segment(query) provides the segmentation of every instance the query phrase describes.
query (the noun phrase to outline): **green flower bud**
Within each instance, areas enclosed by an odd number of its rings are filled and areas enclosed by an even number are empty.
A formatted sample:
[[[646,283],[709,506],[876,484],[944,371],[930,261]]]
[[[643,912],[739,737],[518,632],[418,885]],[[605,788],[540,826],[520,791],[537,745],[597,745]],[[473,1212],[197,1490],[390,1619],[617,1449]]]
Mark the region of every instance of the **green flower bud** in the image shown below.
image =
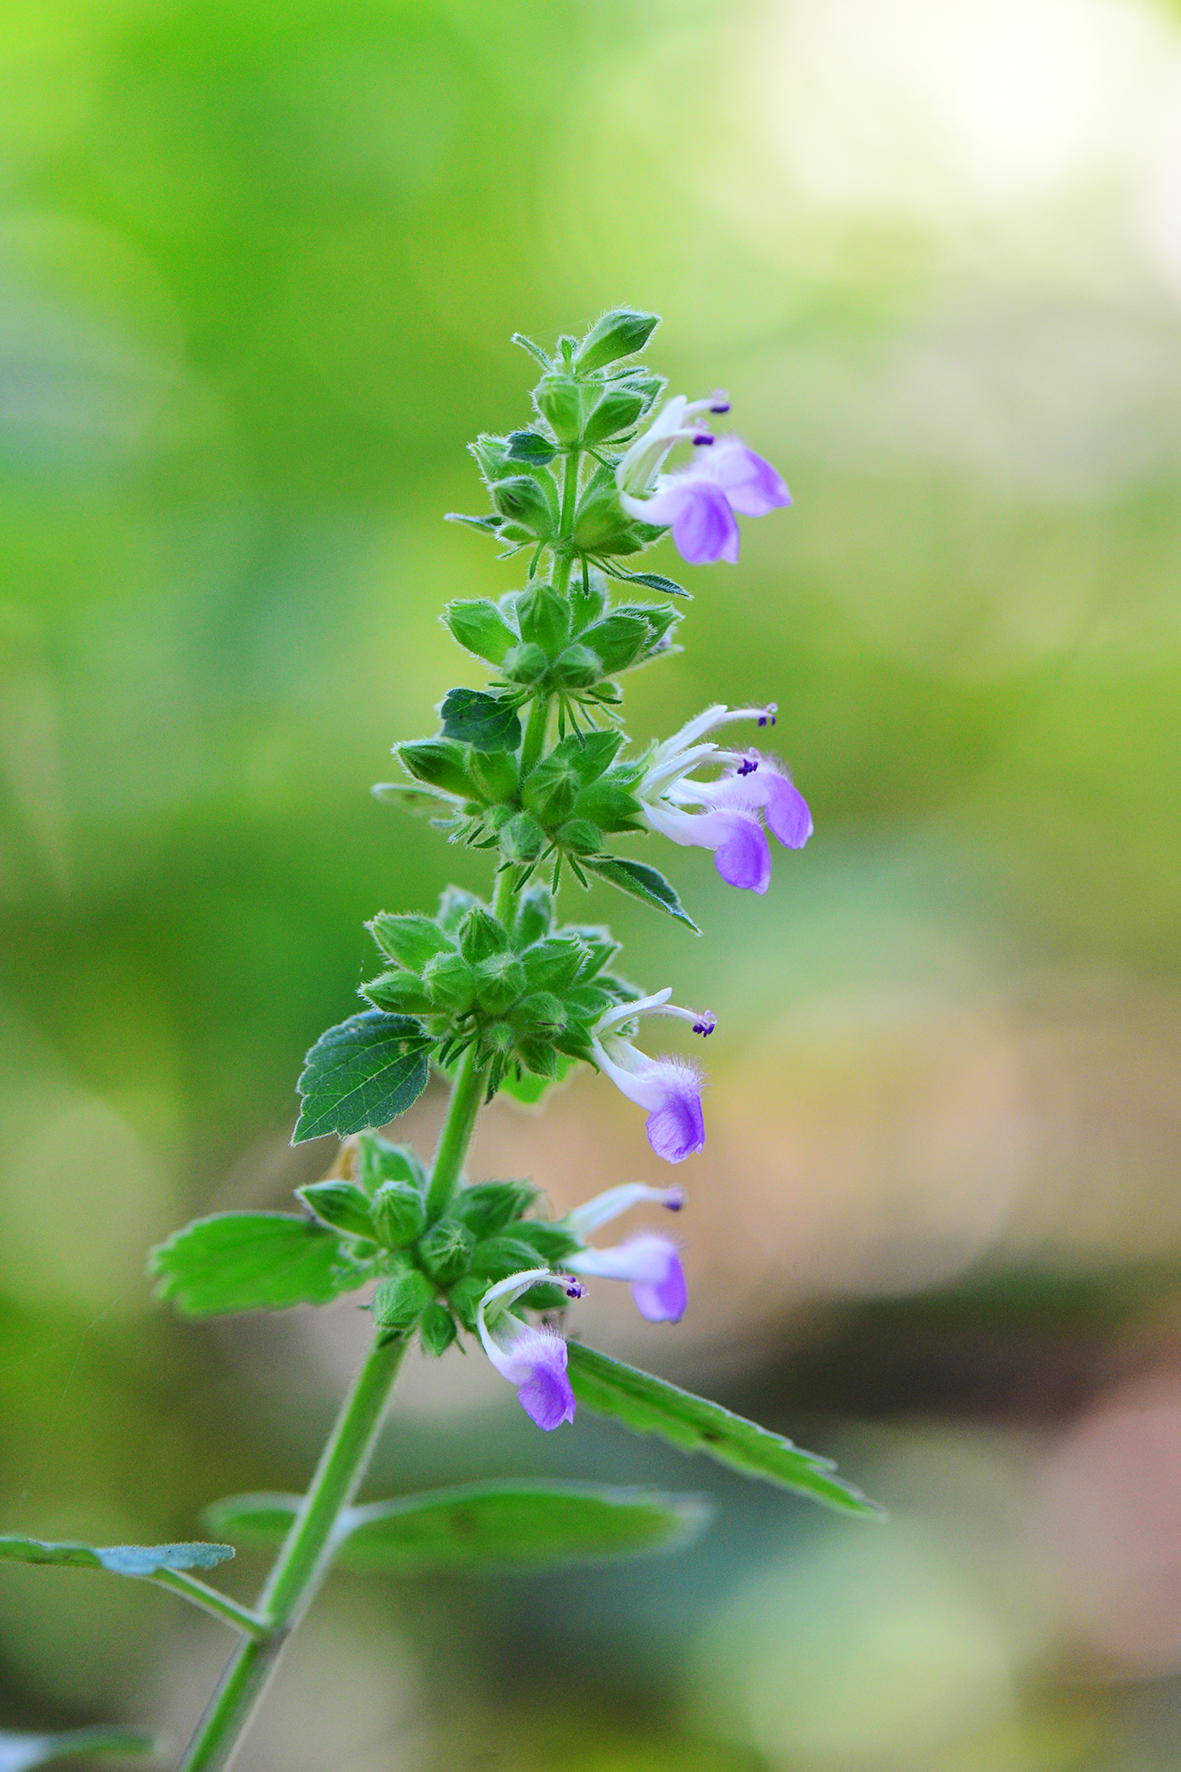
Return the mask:
[[[493,955],[481,962],[477,969],[477,1006],[488,1015],[502,1015],[526,990],[525,972],[520,962],[508,952]]]
[[[417,1156],[409,1146],[391,1144],[375,1132],[364,1132],[358,1138],[355,1157],[355,1173],[357,1181],[371,1196],[382,1182],[389,1180],[405,1181],[418,1188],[426,1187],[427,1175]]]
[[[576,642],[565,650],[551,668],[550,677],[555,687],[569,689],[590,688],[598,682],[603,673],[597,655],[584,645]]]
[[[528,686],[538,683],[546,674],[549,662],[540,646],[530,643],[515,646],[510,650],[502,664],[503,675],[508,681]]]
[[[607,391],[592,411],[586,423],[581,440],[586,447],[593,447],[632,427],[641,415],[647,402],[643,393],[625,388],[614,388]]]
[[[473,969],[460,954],[452,952],[437,957],[428,964],[422,975],[422,982],[428,991],[434,1007],[456,1015],[466,1014],[472,1007],[475,999],[476,979]]]
[[[381,1282],[374,1293],[372,1312],[375,1322],[379,1328],[392,1334],[403,1334],[410,1329],[434,1298],[434,1289],[425,1275],[415,1268],[407,1266],[395,1275]]]
[[[466,749],[455,740],[437,739],[405,743],[395,747],[395,752],[411,775],[420,780],[466,799],[476,798],[476,786],[466,768]]]
[[[378,1188],[373,1198],[372,1215],[376,1235],[385,1247],[394,1250],[402,1249],[413,1243],[421,1236],[426,1224],[426,1213],[424,1201],[418,1189],[406,1180],[388,1180]]]
[[[360,1188],[345,1180],[327,1180],[296,1188],[296,1194],[322,1222],[348,1235],[370,1239],[375,1235],[368,1198]]]
[[[433,1006],[430,996],[417,976],[401,969],[389,971],[362,985],[359,993],[381,1010],[396,1014],[419,1015],[429,1013]]]
[[[607,312],[595,323],[576,348],[574,360],[580,373],[586,374],[643,349],[660,319],[656,315],[620,308]]]
[[[470,1229],[478,1241],[495,1235],[526,1211],[536,1197],[537,1190],[527,1181],[495,1181],[462,1188],[451,1205],[451,1214]]]
[[[495,604],[486,599],[455,600],[445,607],[442,618],[459,644],[473,654],[495,665],[499,665],[516,641],[516,636],[505,621]]]
[[[471,1275],[460,1280],[448,1289],[448,1302],[465,1329],[474,1334],[476,1328],[476,1311],[480,1300],[488,1288],[488,1281],[483,1275]]]
[[[604,674],[612,674],[626,669],[635,662],[650,644],[652,631],[648,623],[639,617],[615,613],[588,628],[581,634],[581,643],[590,648],[599,660]]]
[[[546,886],[538,884],[530,887],[523,893],[518,906],[514,928],[514,940],[518,948],[527,947],[549,934],[553,926],[554,914],[552,894]]]
[[[436,919],[440,928],[449,936],[453,937],[463,916],[474,906],[480,902],[473,893],[449,884],[440,896],[440,904]]]
[[[574,818],[562,824],[555,835],[561,849],[580,855],[597,855],[603,851],[603,832],[598,826],[584,818]]]
[[[475,1241],[470,1231],[454,1218],[445,1218],[435,1225],[419,1243],[419,1253],[426,1271],[442,1286],[448,1287],[467,1273]]]
[[[501,852],[505,860],[512,863],[524,863],[534,861],[540,853],[544,843],[544,832],[530,814],[522,812],[512,817],[500,830],[499,837]]]
[[[381,912],[366,925],[378,945],[387,955],[412,972],[418,972],[436,955],[450,949],[451,943],[446,935],[433,920],[420,915],[403,915]]]
[[[515,757],[509,751],[483,752],[472,750],[469,760],[470,771],[483,799],[493,803],[510,801],[515,797],[519,784],[519,772]]]
[[[551,992],[534,992],[517,1005],[510,1018],[522,1041],[551,1038],[562,1031],[566,1022],[566,1012],[563,1002]]]
[[[578,939],[558,936],[540,941],[521,955],[529,989],[534,992],[541,991],[563,992],[574,985],[586,964],[586,949]]]
[[[643,829],[640,803],[626,788],[608,779],[603,779],[589,786],[581,792],[575,803],[574,811],[576,819],[588,820],[602,830],[615,833]]]
[[[496,483],[492,489],[493,501],[501,515],[524,528],[530,535],[545,540],[552,535],[555,525],[555,513],[538,480],[531,476],[515,476]]]
[[[471,1271],[485,1276],[489,1285],[537,1264],[536,1255],[529,1245],[511,1236],[497,1236],[478,1243],[472,1256]]]
[[[559,373],[544,374],[534,391],[534,400],[538,410],[549,424],[560,442],[566,444],[574,443],[579,437],[582,429],[584,413],[584,391],[573,376]]]
[[[520,463],[509,459],[510,438],[483,433],[473,442],[468,445],[486,481],[491,483],[520,473]]]
[[[457,930],[457,938],[460,950],[465,959],[475,965],[493,955],[504,953],[509,947],[508,931],[484,907],[476,906],[469,911]]]
[[[517,1056],[530,1072],[536,1075],[550,1079],[557,1078],[559,1069],[558,1057],[551,1043],[547,1040],[523,1036],[518,1039],[516,1048]]]
[[[570,639],[570,611],[568,601],[547,585],[541,585],[525,593],[517,603],[517,617],[522,640],[537,644],[549,659],[556,656]]]
[[[536,766],[526,779],[522,788],[522,798],[525,806],[546,829],[567,817],[572,810],[582,783],[578,770],[568,756],[556,751]]]
[[[457,1331],[455,1321],[448,1310],[441,1303],[433,1302],[425,1309],[420,1320],[419,1327],[423,1350],[427,1354],[434,1357],[440,1357],[456,1339]]]
[[[576,510],[573,535],[574,545],[581,551],[594,554],[619,551],[629,532],[629,520],[619,502],[618,492],[613,479],[596,474],[584,491]]]

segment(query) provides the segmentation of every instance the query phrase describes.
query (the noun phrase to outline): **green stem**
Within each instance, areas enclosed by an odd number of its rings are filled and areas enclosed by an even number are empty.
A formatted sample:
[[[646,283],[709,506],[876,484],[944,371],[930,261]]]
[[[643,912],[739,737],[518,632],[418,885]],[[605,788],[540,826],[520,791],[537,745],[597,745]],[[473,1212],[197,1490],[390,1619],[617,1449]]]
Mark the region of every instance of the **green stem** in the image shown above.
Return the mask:
[[[263,1617],[238,1603],[192,1576],[180,1571],[160,1570],[148,1579],[154,1584],[178,1593],[197,1607],[256,1638],[264,1638],[269,1632],[268,1623]]]
[[[550,707],[550,697],[543,695],[535,698],[531,704],[521,755],[521,777],[526,777],[539,760],[544,746],[548,726]],[[569,568],[567,561],[567,577]]]
[[[456,1185],[482,1100],[486,1084],[486,1066],[477,1062],[475,1046],[469,1046],[459,1063],[447,1114],[436,1151],[432,1173],[426,1197],[427,1223],[434,1223],[444,1214]]]
[[[219,1772],[227,1766],[286,1642],[325,1576],[331,1559],[333,1529],[342,1510],[350,1505],[364,1473],[406,1345],[403,1339],[386,1341],[376,1340],[344,1403],[313,1478],[260,1599],[258,1613],[266,1628],[265,1637],[245,1637],[231,1660],[182,1763],[181,1772]]]

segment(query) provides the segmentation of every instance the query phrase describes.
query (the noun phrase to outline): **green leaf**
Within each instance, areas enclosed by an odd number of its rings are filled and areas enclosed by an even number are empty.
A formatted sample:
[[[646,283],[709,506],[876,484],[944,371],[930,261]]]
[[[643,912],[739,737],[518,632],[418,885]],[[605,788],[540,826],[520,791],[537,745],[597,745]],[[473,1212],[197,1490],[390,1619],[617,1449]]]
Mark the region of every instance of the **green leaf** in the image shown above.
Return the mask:
[[[0,1560],[101,1569],[128,1576],[147,1577],[159,1571],[213,1567],[235,1555],[232,1545],[216,1543],[178,1543],[149,1546],[94,1547],[78,1541],[45,1542],[19,1535],[2,1535],[0,1539]]]
[[[466,743],[483,752],[509,751],[514,753],[521,744],[520,722],[515,708],[504,704],[499,698],[487,692],[457,688],[449,691],[440,707],[444,737]]]
[[[386,1124],[409,1107],[424,1090],[428,1076],[426,1050],[431,1043],[416,1018],[367,1010],[326,1031],[309,1051],[297,1086],[304,1105],[291,1142],[295,1144],[335,1131],[342,1136]]]
[[[634,897],[663,911],[699,935],[701,931],[684,910],[675,890],[658,870],[634,860],[611,856],[584,858],[582,865]]]
[[[190,1317],[262,1309],[284,1309],[302,1303],[326,1303],[364,1276],[346,1279],[340,1270],[340,1237],[313,1220],[275,1212],[241,1212],[216,1215],[190,1223],[149,1254],[149,1272],[158,1279],[157,1296]]]
[[[799,1449],[787,1439],[658,1378],[628,1366],[579,1343],[568,1343],[568,1372],[576,1400],[592,1411],[616,1420],[637,1434],[655,1434],[686,1452],[701,1452],[748,1475],[791,1489],[840,1510],[861,1515],[881,1517],[883,1510],[834,1473],[833,1461]]]
[[[529,1569],[680,1546],[700,1532],[710,1517],[710,1504],[701,1497],[530,1479],[478,1483],[351,1508],[342,1518],[340,1560],[344,1566],[415,1575],[445,1570]],[[205,1510],[204,1519],[241,1542],[270,1543],[284,1536],[301,1497],[264,1494],[229,1498]]]
[[[627,582],[642,585],[661,594],[678,596],[692,601],[691,595],[682,586],[663,575],[652,573],[632,573],[618,570],[614,575]]]
[[[151,1730],[115,1725],[97,1725],[69,1731],[49,1734],[0,1731],[0,1772],[24,1772],[65,1759],[104,1754],[116,1754],[126,1756],[155,1755],[164,1752],[164,1740]]]
[[[472,516],[459,513],[446,513],[443,520],[464,524],[479,530],[495,533],[499,530],[503,521],[501,517],[492,515],[480,516]]]
[[[554,443],[540,432],[530,429],[511,432],[507,438],[506,459],[535,466],[544,466],[554,459],[557,452]]]

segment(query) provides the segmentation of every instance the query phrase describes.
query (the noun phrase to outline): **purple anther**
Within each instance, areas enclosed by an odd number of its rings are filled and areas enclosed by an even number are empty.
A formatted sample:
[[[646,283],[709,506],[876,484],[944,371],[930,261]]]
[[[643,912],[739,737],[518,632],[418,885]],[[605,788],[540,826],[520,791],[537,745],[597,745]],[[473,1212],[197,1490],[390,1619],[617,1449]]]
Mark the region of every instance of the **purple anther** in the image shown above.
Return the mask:
[[[747,757],[741,763],[735,772],[739,776],[745,777],[755,772],[758,768],[758,759]],[[764,724],[760,719],[759,725]]]
[[[769,725],[773,727],[776,723],[777,703],[769,703],[757,719],[757,726],[761,728]]]
[[[662,1203],[666,1209],[675,1212],[682,1210],[687,1201],[687,1194],[685,1189],[677,1185],[667,1190],[665,1198]]]
[[[578,1281],[566,1278],[563,1282],[567,1297],[573,1299],[579,1299],[586,1296],[586,1289]]]
[[[692,441],[695,446],[710,446],[714,444],[715,438],[711,433],[701,432],[694,435]]]
[[[702,1012],[693,1024],[693,1032],[708,1037],[716,1028],[716,1016],[711,1012]]]
[[[709,411],[714,414],[724,414],[730,411],[731,405],[727,390],[717,389],[710,398]]]

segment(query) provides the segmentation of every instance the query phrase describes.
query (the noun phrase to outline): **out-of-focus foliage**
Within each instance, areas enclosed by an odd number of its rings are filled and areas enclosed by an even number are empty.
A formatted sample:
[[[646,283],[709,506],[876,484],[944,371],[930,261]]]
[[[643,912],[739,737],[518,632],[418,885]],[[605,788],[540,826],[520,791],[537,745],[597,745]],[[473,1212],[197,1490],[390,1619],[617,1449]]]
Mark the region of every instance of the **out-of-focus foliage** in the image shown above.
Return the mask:
[[[1150,0],[317,0],[296,7],[231,0],[8,0],[0,33],[0,1184],[5,1259],[0,1277],[0,1532],[107,1543],[188,1539],[213,1495],[298,1487],[363,1336],[347,1299],[322,1320],[183,1328],[151,1310],[142,1251],[196,1211],[279,1207],[327,1166],[329,1146],[289,1152],[299,1060],[318,1031],[354,1010],[368,915],[429,905],[447,879],[482,889],[480,862],[367,794],[466,665],[436,615],[444,600],[498,596],[520,577],[441,513],[474,508],[467,437],[513,423],[532,367],[507,341],[516,328],[549,341],[621,299],[668,316],[648,354],[679,392],[729,386],[738,429],[786,474],[796,508],[745,534],[740,567],[692,570],[681,659],[635,679],[636,732],[661,736],[709,701],[779,700],[778,740],[816,814],[817,835],[761,902],[725,893],[703,854],[635,847],[667,871],[706,936],[610,910],[647,977],[717,1011],[706,1153],[686,1167],[693,1309],[678,1332],[633,1329],[597,1288],[581,1309],[601,1342],[840,1453],[896,1514],[888,1531],[824,1521],[710,1475],[723,1518],[692,1552],[654,1564],[514,1586],[336,1585],[297,1647],[243,1766],[326,1772],[324,1682],[332,1681],[342,1769],[562,1763],[571,1772],[1055,1772],[1166,1772],[1181,1745],[1177,1336],[1181,706],[1181,401],[1181,27]],[[0,1583],[0,1724],[54,1730],[102,1713],[187,1726],[214,1678],[222,1634],[142,1585],[12,1567]],[[452,1354],[438,1366],[439,1405],[411,1370],[376,1473],[386,1491],[477,1476],[554,1474],[681,1487],[682,1462],[584,1421],[539,1450]],[[644,1168],[633,1120],[583,1077],[538,1121],[496,1105],[475,1147],[479,1174],[534,1175],[558,1207]],[[407,1119],[428,1143],[438,1115],[430,1093]],[[245,1597],[259,1571],[243,1556],[228,1583]]]

